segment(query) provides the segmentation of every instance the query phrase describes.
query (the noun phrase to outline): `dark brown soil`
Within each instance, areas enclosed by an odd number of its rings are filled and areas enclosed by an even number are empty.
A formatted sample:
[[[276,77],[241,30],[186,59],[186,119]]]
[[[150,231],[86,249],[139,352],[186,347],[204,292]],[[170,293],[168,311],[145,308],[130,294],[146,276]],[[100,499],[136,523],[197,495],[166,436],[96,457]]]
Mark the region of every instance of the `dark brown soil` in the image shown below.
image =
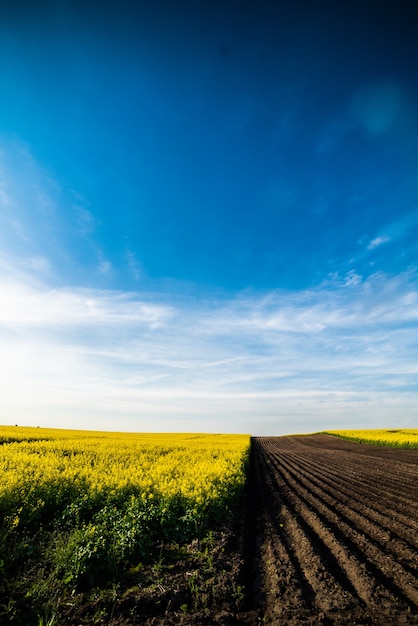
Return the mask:
[[[74,597],[74,604],[69,603],[59,626],[90,626],[94,624],[104,626],[206,626],[232,626],[238,624],[237,615],[243,603],[244,593],[241,583],[242,560],[240,542],[242,523],[237,521],[239,528],[231,528],[216,532],[201,540],[195,540],[187,546],[161,545],[160,558],[153,564],[143,565],[125,574],[125,579],[112,590],[98,590],[89,595]]]
[[[241,615],[241,623],[281,625],[332,625],[377,624],[383,626],[418,624],[418,450],[398,450],[350,442],[326,435],[253,438],[252,499],[257,512],[252,544],[247,536],[246,551],[254,566],[246,569],[247,581],[253,576],[254,583],[248,597],[248,612]]]

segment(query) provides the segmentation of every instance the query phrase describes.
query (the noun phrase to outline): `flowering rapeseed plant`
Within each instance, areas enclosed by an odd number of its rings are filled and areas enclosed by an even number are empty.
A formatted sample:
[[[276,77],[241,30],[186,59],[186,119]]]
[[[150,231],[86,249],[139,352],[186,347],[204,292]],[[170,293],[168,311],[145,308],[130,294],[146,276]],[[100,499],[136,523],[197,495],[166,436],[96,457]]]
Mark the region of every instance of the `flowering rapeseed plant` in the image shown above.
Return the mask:
[[[109,577],[120,565],[134,558],[144,558],[158,541],[186,541],[227,518],[243,489],[250,442],[250,435],[155,434],[115,433],[10,427],[0,427],[0,470],[2,478],[0,485],[0,513],[6,533],[33,532],[40,527],[66,533],[66,547],[60,550],[59,560],[66,580],[93,584],[99,578]]]
[[[385,446],[404,448],[418,448],[418,429],[367,429],[365,430],[338,430],[326,431],[326,434],[331,434],[346,439],[366,443]]]

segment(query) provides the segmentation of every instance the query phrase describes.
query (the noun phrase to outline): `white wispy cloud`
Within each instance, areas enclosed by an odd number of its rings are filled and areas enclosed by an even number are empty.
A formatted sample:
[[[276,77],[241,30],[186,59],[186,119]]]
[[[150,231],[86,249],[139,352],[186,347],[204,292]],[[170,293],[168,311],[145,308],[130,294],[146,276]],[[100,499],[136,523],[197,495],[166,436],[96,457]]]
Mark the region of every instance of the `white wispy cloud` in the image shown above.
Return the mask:
[[[77,270],[80,277],[89,272],[97,277],[112,278],[115,272],[112,263],[96,238],[96,230],[99,222],[88,208],[88,203],[78,192],[63,188],[51,174],[35,160],[27,146],[17,140],[0,143],[0,249],[3,257],[13,258],[13,263],[24,270],[37,263],[39,273],[44,272],[45,278],[55,274],[58,281],[66,274],[70,276]]]
[[[368,250],[372,250],[377,247],[390,241],[390,237],[386,235],[381,235],[383,236],[378,236],[371,240],[368,245],[367,248]]]
[[[2,346],[0,381],[2,404],[0,420],[7,423],[33,423],[113,429],[242,431],[275,433],[314,430],[333,426],[373,426],[379,418],[379,423],[411,425],[417,416],[417,384],[418,296],[416,276],[411,273],[392,278],[379,273],[364,281],[338,281],[300,292],[244,293],[227,298],[171,298],[155,294],[125,293],[120,291],[49,287],[21,274],[1,281],[0,335]]]
[[[364,245],[368,241],[365,251],[366,254],[388,243],[400,243],[403,239],[403,252],[409,249],[411,253],[411,257],[415,256],[414,252],[416,249],[416,241],[414,234],[418,225],[418,212],[415,210],[406,213],[398,219],[386,225],[376,236],[371,239],[363,238],[359,241],[360,245]]]
[[[112,274],[113,270],[111,262],[105,259],[101,256],[99,259],[98,269],[99,273],[103,274],[104,275],[108,275]]]
[[[164,323],[172,316],[170,307],[142,301],[133,295],[115,291],[103,291],[91,289],[61,288],[33,288],[29,283],[0,279],[2,299],[2,306],[0,310],[0,323],[12,326],[17,330],[29,325],[37,329],[36,333],[51,331],[65,327],[80,329],[87,326],[98,325],[102,328],[112,328],[113,325],[140,324],[144,323],[151,328],[155,328]]]

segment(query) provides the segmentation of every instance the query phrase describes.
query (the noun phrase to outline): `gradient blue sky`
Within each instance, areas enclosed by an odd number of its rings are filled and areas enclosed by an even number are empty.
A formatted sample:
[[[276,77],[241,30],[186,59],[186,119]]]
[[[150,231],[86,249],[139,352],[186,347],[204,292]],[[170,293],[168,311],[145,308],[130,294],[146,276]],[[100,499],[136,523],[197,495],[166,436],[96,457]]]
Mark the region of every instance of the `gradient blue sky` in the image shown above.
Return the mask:
[[[376,0],[264,2],[234,0],[106,2],[52,0],[40,2],[1,2],[0,13],[0,423],[116,430],[246,432],[271,435],[336,428],[418,426],[418,9],[414,1],[380,2]]]

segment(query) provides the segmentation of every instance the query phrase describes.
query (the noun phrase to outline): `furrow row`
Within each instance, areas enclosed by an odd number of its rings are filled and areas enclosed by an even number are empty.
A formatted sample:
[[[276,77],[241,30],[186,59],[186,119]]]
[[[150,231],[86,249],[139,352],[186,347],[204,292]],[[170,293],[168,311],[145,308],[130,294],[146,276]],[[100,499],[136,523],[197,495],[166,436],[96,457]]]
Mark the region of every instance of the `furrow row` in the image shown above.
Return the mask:
[[[291,617],[293,612],[310,614],[312,608],[311,601],[313,594],[308,582],[303,575],[284,535],[283,527],[276,524],[280,504],[277,500],[277,494],[273,488],[269,471],[265,467],[264,460],[261,454],[255,454],[255,463],[256,483],[259,489],[259,493],[263,515],[264,540],[262,546],[261,562],[263,562],[264,594],[267,611],[274,614],[279,618],[283,620]]]
[[[318,461],[309,460],[300,455],[296,457],[289,455],[282,455],[288,458],[294,458],[300,470],[304,469],[308,472],[315,474],[322,483],[328,485],[332,494],[338,493],[341,502],[345,497],[347,502],[351,503],[351,507],[369,508],[375,511],[376,519],[397,529],[399,536],[406,537],[418,548],[418,521],[414,518],[418,497],[416,485],[418,481],[418,473],[410,491],[413,497],[409,498],[407,502],[396,494],[386,492],[384,481],[379,480],[379,487],[376,487],[377,479],[373,472],[369,471],[369,480],[352,480],[350,476],[350,470],[352,463],[349,459],[342,459],[339,471],[335,468]]]
[[[383,514],[370,505],[367,498],[367,489],[359,493],[352,490],[328,479],[327,474],[319,464],[315,467],[309,466],[308,470],[300,459],[293,460],[288,455],[285,459],[281,457],[283,465],[287,464],[295,477],[300,479],[308,488],[316,490],[316,497],[324,503],[335,510],[341,518],[349,524],[362,528],[364,533],[385,552],[390,553],[401,562],[404,566],[415,574],[418,574],[416,555],[418,538],[416,532],[411,528],[394,520],[391,516]],[[334,496],[338,493],[338,499]]]
[[[356,517],[356,512],[346,507],[347,511],[343,515],[335,510],[328,498],[328,503],[318,484],[300,476],[294,466],[289,461],[289,455],[276,454],[270,447],[270,452],[264,449],[266,470],[269,474],[273,488],[280,496],[283,503],[281,513],[281,522],[291,538],[290,542],[297,556],[299,547],[303,546],[304,561],[308,557],[309,567],[306,568],[305,575],[314,591],[317,605],[328,611],[333,608],[329,600],[330,576],[351,595],[354,589],[359,598],[372,610],[378,610],[382,603],[392,604],[396,595],[398,607],[403,605],[403,609],[416,612],[418,605],[418,589],[415,576],[386,552],[363,531],[374,524],[373,520]],[[397,583],[398,578],[405,582],[401,589]],[[341,594],[338,592],[338,604],[341,608]],[[322,589],[327,589],[326,593],[322,594]]]

